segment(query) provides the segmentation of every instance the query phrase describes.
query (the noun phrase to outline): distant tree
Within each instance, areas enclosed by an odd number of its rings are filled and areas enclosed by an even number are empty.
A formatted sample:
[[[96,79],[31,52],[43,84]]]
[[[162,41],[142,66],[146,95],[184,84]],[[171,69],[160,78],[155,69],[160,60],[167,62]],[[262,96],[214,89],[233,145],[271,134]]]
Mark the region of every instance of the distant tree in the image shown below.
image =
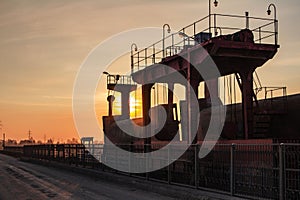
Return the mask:
[[[74,144],[78,144],[78,142],[79,144],[78,139],[74,138],[73,137],[71,143]]]
[[[53,144],[53,140],[51,139],[52,138],[48,139],[46,143],[49,144]]]
[[[43,144],[43,143],[40,139],[39,141],[38,139],[37,144]]]
[[[17,145],[17,141],[12,139],[8,139],[7,141],[7,145]]]

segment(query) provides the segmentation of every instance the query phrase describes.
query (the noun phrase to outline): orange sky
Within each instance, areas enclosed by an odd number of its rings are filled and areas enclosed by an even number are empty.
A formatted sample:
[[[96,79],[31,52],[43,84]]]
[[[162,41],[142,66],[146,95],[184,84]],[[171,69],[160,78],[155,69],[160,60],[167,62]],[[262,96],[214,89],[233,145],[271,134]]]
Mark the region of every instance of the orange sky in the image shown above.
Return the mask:
[[[156,0],[154,1],[138,0],[111,1],[97,0],[79,1],[81,0],[68,1],[54,0],[50,1],[28,0],[21,1],[3,0],[0,3],[0,65],[1,69],[0,78],[0,119],[3,125],[2,129],[6,134],[8,138],[13,138],[18,140],[27,138],[29,128],[34,139],[43,140],[45,134],[47,138],[62,139],[78,137],[74,125],[72,113],[72,96],[73,84],[78,70],[81,64],[90,51],[98,44],[110,36],[126,30],[141,27],[160,27],[165,23],[169,23],[174,31],[202,17],[207,15],[207,1],[181,1],[177,0],[171,1]],[[298,22],[300,1],[296,0],[285,1],[281,0],[272,1],[277,5],[279,21],[279,42],[281,46],[275,58],[258,71],[264,86],[288,86],[288,94],[299,93],[300,69],[298,65],[300,60],[299,39],[300,26]],[[243,15],[246,10],[250,12],[250,16],[259,16],[266,17],[266,11],[269,1],[253,0],[244,0],[240,1],[232,0],[220,0],[218,8],[213,8],[213,12]],[[103,86],[106,77],[102,77],[97,95],[96,109],[100,119],[107,112],[106,97],[107,92]],[[111,66],[111,72],[121,73],[116,66]],[[128,64],[127,72],[130,68],[129,57],[123,63]]]

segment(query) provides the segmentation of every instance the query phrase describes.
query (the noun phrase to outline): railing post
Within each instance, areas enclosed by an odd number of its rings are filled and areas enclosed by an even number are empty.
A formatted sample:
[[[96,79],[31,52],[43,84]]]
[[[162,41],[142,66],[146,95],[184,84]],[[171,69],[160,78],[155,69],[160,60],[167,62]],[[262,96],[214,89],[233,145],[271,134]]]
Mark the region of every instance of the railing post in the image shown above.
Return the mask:
[[[52,157],[53,155],[53,160],[55,160],[55,155],[56,149],[56,145],[53,145],[53,153]]]
[[[217,36],[216,31],[217,33],[217,29],[216,26],[217,28],[216,23],[216,14],[214,14],[214,28],[215,36]]]
[[[275,33],[275,45],[279,44],[278,43],[278,23],[277,19],[274,19]]]
[[[168,145],[168,169],[167,167],[168,171],[168,184],[172,183],[171,182],[171,165],[170,162],[171,164],[170,160],[171,162],[170,155],[170,145]]]
[[[147,48],[145,48],[145,66],[147,66]]]
[[[233,196],[235,191],[234,192],[235,187],[234,189],[235,183],[235,174],[234,174],[235,172],[234,167],[235,169],[234,162],[234,158],[235,154],[234,156],[236,146],[237,145],[233,143],[231,146],[230,153],[230,190],[231,196]]]
[[[156,52],[155,54],[155,46],[154,43],[152,49],[153,47],[153,59],[152,64],[155,64],[156,63],[155,56]]]
[[[171,52],[172,50],[172,55],[171,56],[175,54],[174,51],[174,34],[172,34],[172,47]]]
[[[195,169],[195,188],[197,189],[199,185],[198,174],[198,152],[197,154],[198,150],[198,146],[199,145],[195,144],[194,149],[194,161],[195,167],[194,165]]]
[[[279,146],[279,199],[281,200],[285,200],[285,147],[283,143],[282,142]]]
[[[131,57],[131,75],[134,71],[133,72],[134,65],[133,62],[134,64],[133,56],[132,54]]]
[[[87,159],[87,154],[86,156],[87,152],[85,146],[81,146],[82,151],[81,149],[82,155],[82,160],[84,169],[85,168],[87,163],[86,164],[87,160],[86,157]]]
[[[133,150],[133,146],[132,148],[133,144],[134,143],[130,143],[129,146],[129,173],[130,177],[132,174],[132,170],[133,172],[132,167],[132,161],[133,157],[132,159],[133,153],[132,154]]]
[[[246,22],[246,29],[249,29],[249,12],[245,12]]]
[[[261,27],[259,27],[259,41],[261,45]]]
[[[79,145],[75,144],[75,165],[78,166],[78,146]]]
[[[145,154],[146,164],[146,180],[149,180],[150,179],[149,175],[149,171],[148,173],[149,169],[150,162],[149,161],[149,157],[147,153],[143,153]],[[146,144],[147,148],[148,150],[150,145],[150,144]]]
[[[137,65],[139,71],[139,61],[140,63],[139,56],[139,51],[137,54],[138,57],[137,60],[138,58]]]

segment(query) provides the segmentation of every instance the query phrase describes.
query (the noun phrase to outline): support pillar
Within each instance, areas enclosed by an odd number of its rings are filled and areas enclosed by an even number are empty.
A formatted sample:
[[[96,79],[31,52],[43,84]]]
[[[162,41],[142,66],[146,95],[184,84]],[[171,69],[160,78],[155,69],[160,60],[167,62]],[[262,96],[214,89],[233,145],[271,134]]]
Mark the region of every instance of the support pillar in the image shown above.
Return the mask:
[[[108,108],[108,116],[111,117],[112,117],[113,113],[112,114],[113,106],[113,102],[115,99],[116,98],[112,95],[109,95],[107,98],[109,110]]]
[[[218,87],[218,80],[217,78],[215,79],[207,80],[205,83],[205,89],[204,87],[205,93],[204,91],[205,98],[207,103],[211,103],[211,99],[217,99],[219,98]],[[211,91],[208,90],[208,86],[211,90]]]
[[[166,120],[172,120],[174,116],[173,115],[173,97],[174,83],[168,83],[168,119]]]
[[[144,84],[146,85],[142,85],[142,99],[143,105],[142,109],[143,113],[143,125],[145,126],[149,124],[150,122],[149,109],[150,111],[151,105],[151,89],[153,85],[154,84]],[[144,139],[144,152],[146,153],[151,151],[151,139],[152,138],[148,137]],[[146,135],[149,135],[149,133],[146,133]]]
[[[241,72],[240,75],[242,82],[242,102],[243,118],[244,139],[249,139],[253,137],[253,72],[250,70],[246,72]]]
[[[121,109],[122,117],[127,118],[125,119],[130,118],[130,95],[129,97],[130,91],[123,91],[121,94]]]
[[[187,122],[188,126],[188,142],[189,144],[196,143],[197,141],[197,134],[194,139],[193,137],[192,139],[192,133],[197,133],[198,131],[198,127],[199,123],[198,118],[199,113],[197,109],[192,109],[199,107],[198,98],[198,94],[199,80],[192,78],[188,81],[190,82],[190,87],[194,91],[190,91],[189,87],[186,89],[187,93],[186,92],[187,106],[188,118]],[[191,98],[192,94],[192,92],[194,92],[194,93],[197,98],[196,100],[193,98]]]
[[[136,85],[124,84],[117,84],[113,89],[121,93],[121,119],[129,119],[130,117],[130,92],[136,90]]]

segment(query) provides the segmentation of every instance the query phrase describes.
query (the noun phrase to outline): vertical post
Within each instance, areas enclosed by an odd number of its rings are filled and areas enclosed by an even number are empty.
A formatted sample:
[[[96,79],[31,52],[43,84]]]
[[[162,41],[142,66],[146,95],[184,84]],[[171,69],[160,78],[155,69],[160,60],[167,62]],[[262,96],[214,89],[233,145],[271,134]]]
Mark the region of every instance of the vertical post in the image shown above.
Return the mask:
[[[67,147],[68,151],[68,157],[69,163],[71,166],[71,146],[72,145],[68,144],[68,149]]]
[[[251,139],[253,135],[252,136],[253,132],[253,70],[249,69],[247,69],[247,70],[240,73],[240,75],[242,82],[242,99],[243,119],[243,123],[244,135],[244,139]]]
[[[195,144],[194,147],[194,161],[195,167],[194,165],[195,169],[195,179],[194,177],[195,181],[195,188],[197,189],[199,185],[198,176],[198,144]]]
[[[55,159],[56,145],[54,144],[52,145],[53,149],[53,154],[52,157],[53,155],[53,160],[55,160]]]
[[[140,64],[139,56],[139,52],[137,52],[137,60],[138,58],[137,64],[137,68],[138,66],[137,72],[139,69],[139,62]]]
[[[147,170],[146,175],[146,180],[149,180],[150,176],[149,178],[149,171],[148,173],[149,169],[149,164],[150,166],[149,158],[151,157],[147,156],[150,154],[145,154],[146,164],[146,172]],[[149,148],[150,147],[146,148],[149,149]]]
[[[211,34],[211,0],[207,0],[209,1],[209,34]]]
[[[129,145],[129,173],[130,177],[132,174],[132,170],[133,172],[132,167],[132,161],[133,157],[132,159],[133,154],[132,151],[133,153],[133,148],[132,147],[133,143],[131,142]]]
[[[170,162],[171,164],[170,151],[170,145],[168,145],[168,169],[167,167],[168,171],[168,184],[171,184],[171,166]]]
[[[246,22],[246,29],[249,29],[249,12],[245,12]]]
[[[281,200],[285,200],[285,147],[283,143],[282,142],[279,146],[279,199]]]
[[[259,27],[259,42],[261,45],[261,27]]]
[[[122,118],[126,119],[130,118],[130,88],[119,86],[121,90],[120,89],[121,95],[121,112]]]
[[[174,83],[168,83],[168,111],[167,115],[168,113],[168,117],[167,119],[171,121],[173,118],[173,97]]]
[[[133,61],[134,63],[132,52],[131,54],[131,74],[133,74],[133,67],[134,69]]]
[[[230,153],[230,192],[232,197],[234,194],[235,178],[235,174],[234,174],[235,172],[234,167],[235,169],[234,162],[234,156],[236,144],[235,146],[234,142],[231,146]]]
[[[170,56],[174,55],[175,54],[174,49],[174,34],[172,34],[172,49],[171,50],[172,54]]]
[[[276,18],[274,19],[275,33],[275,45],[279,44],[278,43],[278,22]]]
[[[75,144],[75,165],[78,166],[78,146],[79,145]]]
[[[3,133],[3,150],[5,147],[5,133]]]
[[[191,120],[192,116],[191,115],[191,90],[191,86],[187,84],[187,94],[186,98],[187,102],[187,124],[188,126],[187,131],[188,129],[187,136],[187,140],[188,144],[191,144],[191,132],[192,130],[191,125],[192,127]],[[187,80],[190,85],[191,82],[191,69],[190,58],[190,52],[188,49],[188,61],[187,76]],[[210,0],[209,1],[210,3]]]
[[[217,32],[216,23],[216,14],[214,14],[214,26],[215,36],[217,36]]]
[[[156,63],[155,56],[155,46],[154,43],[152,49],[153,47],[153,53],[152,64]]]
[[[143,117],[143,126],[145,126],[149,124],[150,123],[150,119],[149,112],[151,105],[151,89],[153,85],[154,84],[144,84],[146,85],[142,85],[142,99],[143,105],[142,109]],[[151,145],[151,139],[152,138],[148,137],[144,139],[144,153],[150,152],[151,151],[150,147],[151,149],[150,143]],[[147,136],[150,134],[148,132],[144,134]],[[147,129],[144,130],[147,131]]]

